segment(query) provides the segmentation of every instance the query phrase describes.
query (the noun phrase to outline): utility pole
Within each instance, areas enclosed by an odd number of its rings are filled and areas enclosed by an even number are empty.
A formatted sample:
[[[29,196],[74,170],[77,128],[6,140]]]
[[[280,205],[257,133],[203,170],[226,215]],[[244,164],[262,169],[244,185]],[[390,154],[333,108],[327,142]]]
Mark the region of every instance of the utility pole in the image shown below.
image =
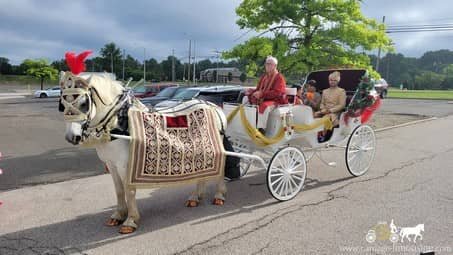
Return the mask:
[[[376,70],[379,74],[379,64],[381,51],[381,47],[379,47],[378,52],[376,63]],[[384,25],[385,21],[385,16],[383,16],[382,22]]]
[[[144,84],[146,81],[146,48],[144,48],[144,52],[143,63],[143,74]]]
[[[186,64],[183,59],[183,82],[185,79],[186,65]]]
[[[191,61],[190,63],[191,59],[191,40],[189,40],[189,58],[188,62],[189,60],[188,65],[188,80],[190,84],[190,69]]]
[[[113,68],[113,52],[111,52],[110,56],[111,54],[111,73],[113,74],[114,73]]]
[[[195,46],[195,42],[194,40],[193,47],[193,53],[194,57],[193,66],[193,81],[195,84],[196,80],[196,61]]]
[[[122,79],[124,82],[125,78],[125,49],[123,49],[123,59],[122,74]]]
[[[172,51],[172,82],[175,82],[175,63],[174,48]]]
[[[390,78],[389,80],[389,72],[390,60],[391,58],[389,54],[387,54],[387,59],[388,57],[387,62],[386,77],[387,82],[389,82]]]
[[[219,69],[218,71],[219,66],[217,65],[219,65],[219,61],[220,53],[218,50],[213,51],[217,54],[216,70],[216,83],[218,83],[218,75]]]

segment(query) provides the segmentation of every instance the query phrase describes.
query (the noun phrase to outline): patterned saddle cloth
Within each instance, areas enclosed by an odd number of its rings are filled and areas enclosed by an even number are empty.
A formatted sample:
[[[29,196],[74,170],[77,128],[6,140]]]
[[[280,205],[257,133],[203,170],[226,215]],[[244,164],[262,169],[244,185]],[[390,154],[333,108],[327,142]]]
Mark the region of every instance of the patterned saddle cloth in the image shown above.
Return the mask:
[[[154,112],[145,112],[133,110],[129,110],[129,128],[131,136],[129,168],[129,184],[135,186],[145,186],[149,187],[164,186],[191,182],[219,177],[223,172],[225,161],[225,153],[220,132],[217,113],[213,107],[208,105],[194,102],[189,102],[169,110]]]

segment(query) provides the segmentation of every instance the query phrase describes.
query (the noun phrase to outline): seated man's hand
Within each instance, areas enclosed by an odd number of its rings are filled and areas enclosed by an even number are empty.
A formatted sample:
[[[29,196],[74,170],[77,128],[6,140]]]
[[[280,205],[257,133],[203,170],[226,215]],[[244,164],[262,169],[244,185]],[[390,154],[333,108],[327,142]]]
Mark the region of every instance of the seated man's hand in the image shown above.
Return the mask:
[[[260,99],[261,98],[263,94],[262,91],[257,91],[251,95],[257,99]]]
[[[256,90],[249,88],[251,89],[247,89],[244,94],[245,96],[249,96]]]

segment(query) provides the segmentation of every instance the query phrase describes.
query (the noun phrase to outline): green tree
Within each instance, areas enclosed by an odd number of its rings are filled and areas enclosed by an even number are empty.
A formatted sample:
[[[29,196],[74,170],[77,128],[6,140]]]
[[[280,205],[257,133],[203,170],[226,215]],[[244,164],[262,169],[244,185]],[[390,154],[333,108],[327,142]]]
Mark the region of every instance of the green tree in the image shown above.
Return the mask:
[[[238,17],[237,24],[243,29],[250,29],[262,33],[257,37],[253,38],[225,53],[222,57],[229,58],[249,59],[246,68],[248,76],[256,74],[266,55],[272,54],[279,59],[279,67],[283,72],[291,74],[305,73],[313,69],[343,66],[365,67],[371,70],[368,56],[361,52],[368,51],[381,47],[385,50],[391,50],[390,39],[385,33],[384,26],[373,19],[367,18],[360,12],[360,0],[326,0],[322,1],[306,0],[297,1],[285,0],[270,1],[266,0],[244,0],[236,10]]]
[[[12,74],[12,66],[13,65],[9,64],[9,60],[8,58],[0,57],[0,74]]]
[[[396,85],[403,84],[403,87],[407,89],[414,89],[414,76],[409,74],[410,73],[405,72],[405,73],[400,74],[398,79],[401,81],[399,83],[395,83],[392,85]]]
[[[424,71],[417,75],[416,74],[414,81],[415,85],[415,89],[440,89],[441,85],[445,78],[445,75],[439,74],[429,71]]]
[[[244,72],[242,73],[241,74],[239,78],[241,82],[245,82],[247,78],[247,76]]]
[[[170,81],[172,77],[172,61],[174,57],[175,65],[175,75],[176,75],[175,79],[182,78],[184,70],[182,69],[184,68],[180,60],[175,57],[171,56],[168,56],[166,60],[163,60],[160,64],[160,66],[162,74],[161,80],[163,80]],[[191,78],[193,74],[193,69],[191,69]]]
[[[423,54],[423,56],[418,59],[418,67],[422,69],[432,71],[438,73],[440,73],[443,68],[447,65],[449,64],[453,64],[453,51],[448,50],[444,49],[445,50],[429,51]]]
[[[160,64],[158,62],[156,59],[152,58],[146,61],[146,70],[148,70],[146,75],[148,80],[152,80],[157,81],[166,80],[168,80],[164,78],[166,77],[171,79],[171,69],[172,61],[171,63],[172,57],[170,56]]]
[[[441,73],[445,75],[445,79],[444,80],[441,84],[441,89],[453,89],[453,64],[448,64],[443,68]]]
[[[104,46],[100,51],[101,62],[103,71],[106,71],[114,73],[117,77],[121,77],[119,73],[122,73],[122,56],[120,48],[117,47],[115,43],[112,42],[105,45]],[[113,71],[112,68],[112,61],[113,63]]]
[[[60,59],[62,60],[57,60],[52,62],[51,65],[51,66],[59,71],[68,71],[69,69],[66,63],[65,59]],[[87,62],[88,61],[84,62],[87,63]]]
[[[58,71],[54,68],[49,65],[46,60],[42,59],[34,60],[27,59],[21,64],[25,67],[26,73],[27,74],[33,76],[40,79],[41,89],[42,91],[43,87],[43,84],[45,79],[57,79],[58,75]]]

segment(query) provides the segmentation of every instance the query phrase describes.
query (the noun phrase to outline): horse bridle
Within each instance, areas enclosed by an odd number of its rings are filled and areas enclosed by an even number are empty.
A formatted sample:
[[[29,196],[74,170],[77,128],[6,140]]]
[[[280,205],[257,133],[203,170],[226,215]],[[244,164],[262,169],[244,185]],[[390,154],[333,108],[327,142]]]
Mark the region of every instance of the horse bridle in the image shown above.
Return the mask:
[[[60,98],[60,103],[63,107],[64,120],[70,122],[74,122],[85,121],[89,119],[91,112],[92,108],[92,104],[90,87],[88,83],[85,79],[75,76],[71,72],[66,72],[61,83],[60,82],[62,92]],[[81,102],[82,98],[86,98],[89,100],[88,105],[88,109],[87,113],[82,112],[76,105]]]
[[[116,114],[122,109],[126,102],[130,101],[130,90],[126,90],[114,100],[113,104],[107,105],[101,98],[97,90],[90,85],[88,81],[69,72],[66,72],[61,83],[62,92],[60,100],[60,104],[64,107],[63,111],[64,115],[64,120],[68,122],[82,122],[82,141],[86,140],[89,136],[93,135],[98,138],[107,131],[107,126]],[[92,120],[91,115],[93,107],[93,103],[96,106],[95,100],[91,99],[94,93],[99,98],[99,102],[105,106],[112,106],[108,112],[101,121],[94,126],[90,126]],[[76,105],[78,103],[85,97],[88,101],[88,109],[87,113],[82,112]]]

